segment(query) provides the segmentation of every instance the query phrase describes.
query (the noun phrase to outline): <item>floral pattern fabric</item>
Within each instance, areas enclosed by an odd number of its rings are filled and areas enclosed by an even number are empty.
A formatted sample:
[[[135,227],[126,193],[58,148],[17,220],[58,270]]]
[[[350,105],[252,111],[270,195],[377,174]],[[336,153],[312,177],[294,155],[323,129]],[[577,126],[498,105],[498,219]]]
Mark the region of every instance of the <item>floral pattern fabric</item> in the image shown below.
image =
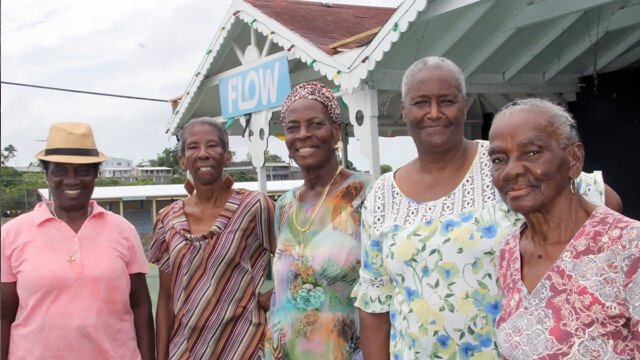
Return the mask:
[[[276,205],[276,235],[278,243],[273,263],[274,287],[268,323],[268,331],[265,349],[265,359],[351,359],[359,353],[356,313],[350,293],[357,280],[360,266],[360,207],[373,180],[367,174],[353,173],[348,180],[329,193],[307,232],[300,232],[293,222],[293,211],[300,211],[301,225],[305,226],[316,204],[298,204],[295,198],[296,188],[282,195]]]
[[[504,308],[497,321],[497,338],[501,354],[508,359],[640,359],[640,222],[629,219],[605,207],[600,207],[595,210],[587,221],[576,234],[558,259],[530,294],[521,280],[520,244],[520,231],[516,231],[508,237],[499,254],[499,281],[504,297]]]
[[[464,179],[453,192],[437,200],[420,203],[405,197],[396,184],[391,173],[383,175],[375,184],[362,209],[362,263],[359,282],[353,291],[356,306],[370,313],[389,313],[391,325],[390,342],[390,355],[392,359],[420,359],[431,358],[454,359],[495,359],[499,357],[495,341],[495,321],[502,308],[494,260],[502,240],[515,227],[521,225],[521,218],[509,210],[501,200],[491,181],[491,163],[487,153],[488,142],[478,140],[478,150],[474,161]],[[577,185],[593,201],[602,204],[604,189],[600,174],[582,174]]]

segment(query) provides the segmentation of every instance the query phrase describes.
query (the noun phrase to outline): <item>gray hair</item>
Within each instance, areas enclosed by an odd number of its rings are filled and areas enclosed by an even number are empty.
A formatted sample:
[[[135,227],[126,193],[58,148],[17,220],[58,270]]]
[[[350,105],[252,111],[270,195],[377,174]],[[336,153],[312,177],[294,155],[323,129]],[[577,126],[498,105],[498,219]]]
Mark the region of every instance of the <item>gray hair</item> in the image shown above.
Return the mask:
[[[547,100],[539,98],[528,98],[514,101],[504,106],[495,116],[493,122],[495,122],[503,118],[507,118],[517,111],[523,110],[526,111],[537,110],[547,114],[551,123],[556,127],[562,146],[566,146],[580,141],[576,121],[568,111],[563,107],[555,104]]]
[[[449,73],[456,81],[461,95],[464,97],[466,93],[465,77],[460,68],[453,62],[447,58],[435,56],[429,56],[415,61],[405,72],[403,76],[401,86],[402,98],[406,97],[407,88],[417,73],[427,70],[443,70]]]
[[[179,140],[179,155],[184,156],[186,148],[185,150],[186,143],[185,134],[194,127],[200,125],[205,125],[209,126],[215,130],[218,136],[218,139],[223,150],[225,151],[229,150],[229,137],[228,132],[225,127],[221,124],[216,119],[209,117],[198,117],[190,120],[182,129],[180,133]]]

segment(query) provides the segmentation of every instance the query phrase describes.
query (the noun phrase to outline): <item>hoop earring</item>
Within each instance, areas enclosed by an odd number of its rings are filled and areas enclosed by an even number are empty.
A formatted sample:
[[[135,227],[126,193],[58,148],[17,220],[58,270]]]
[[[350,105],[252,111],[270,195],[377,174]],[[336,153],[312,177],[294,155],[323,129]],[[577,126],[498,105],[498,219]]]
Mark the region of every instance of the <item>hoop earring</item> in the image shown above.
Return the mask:
[[[575,194],[576,192],[576,182],[575,178],[570,178],[570,190],[572,194]]]
[[[334,149],[336,153],[337,158],[339,162],[342,160],[342,155],[343,145],[341,140],[340,140],[334,145]]]

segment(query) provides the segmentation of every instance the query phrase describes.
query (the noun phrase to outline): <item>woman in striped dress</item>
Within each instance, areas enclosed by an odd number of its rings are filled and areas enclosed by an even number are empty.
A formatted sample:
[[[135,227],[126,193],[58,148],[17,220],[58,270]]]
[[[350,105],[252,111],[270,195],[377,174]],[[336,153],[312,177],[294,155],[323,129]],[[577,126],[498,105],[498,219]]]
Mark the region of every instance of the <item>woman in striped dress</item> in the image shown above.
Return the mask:
[[[231,161],[232,155],[228,147],[228,134],[220,124],[209,118],[193,119],[185,126],[180,137],[180,166],[191,174],[195,191],[187,198],[175,202],[160,211],[156,221],[149,259],[160,267],[160,282],[156,317],[157,331],[157,359],[257,359],[264,336],[265,312],[269,305],[270,293],[260,294],[259,290],[265,278],[270,255],[275,250],[273,230],[274,204],[269,198],[258,192],[232,188],[233,181],[222,169]]]

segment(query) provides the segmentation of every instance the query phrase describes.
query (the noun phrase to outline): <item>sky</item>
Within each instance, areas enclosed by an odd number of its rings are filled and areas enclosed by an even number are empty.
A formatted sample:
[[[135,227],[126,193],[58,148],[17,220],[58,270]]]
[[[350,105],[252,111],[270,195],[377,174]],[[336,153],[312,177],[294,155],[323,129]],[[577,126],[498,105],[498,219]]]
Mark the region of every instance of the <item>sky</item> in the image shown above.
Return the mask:
[[[6,81],[161,99],[167,99],[183,94],[230,5],[232,0],[116,0],[106,1],[90,0],[22,0],[0,2],[1,29],[1,79]],[[25,166],[36,159],[32,156],[44,147],[50,123],[61,121],[80,121],[92,125],[99,150],[112,157],[131,159],[135,163],[154,158],[165,148],[175,146],[175,139],[164,133],[171,115],[169,103],[122,99],[20,87],[3,84],[0,92],[1,147],[11,144],[17,148],[16,158],[9,162],[14,166]],[[415,150],[409,137],[381,140],[381,163],[389,164],[395,169],[415,156]],[[350,158],[359,169],[368,169],[368,162],[360,153],[357,141],[351,139],[349,146]],[[397,6],[401,0],[340,0],[333,3]],[[231,149],[237,153],[237,160],[242,160],[247,152],[246,141],[239,137],[231,137]],[[280,140],[273,138],[269,142],[269,150],[287,159],[286,147]]]

